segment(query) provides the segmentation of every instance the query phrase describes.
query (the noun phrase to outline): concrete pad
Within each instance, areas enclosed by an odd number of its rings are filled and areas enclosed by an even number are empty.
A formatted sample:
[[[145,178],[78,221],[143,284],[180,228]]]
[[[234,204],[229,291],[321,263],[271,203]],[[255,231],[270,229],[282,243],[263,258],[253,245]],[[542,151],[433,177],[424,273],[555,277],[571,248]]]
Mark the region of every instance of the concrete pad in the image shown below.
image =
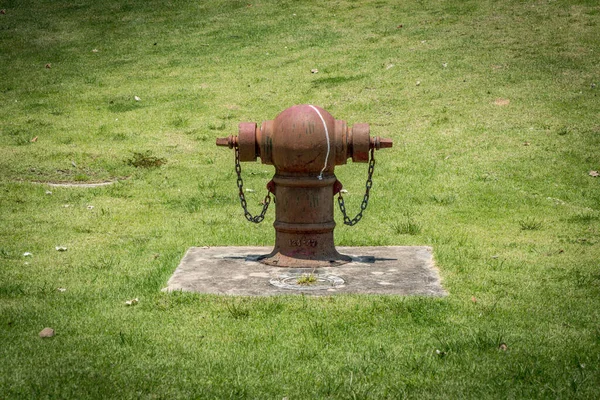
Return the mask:
[[[446,291],[442,288],[438,272],[434,265],[431,248],[424,246],[390,246],[386,247],[337,247],[339,252],[352,257],[352,261],[344,265],[314,269],[308,268],[287,268],[268,266],[257,261],[260,256],[271,253],[272,247],[193,247],[189,249],[163,290],[168,291],[182,290],[201,293],[254,296],[286,295],[303,293],[309,295],[360,294],[446,296]],[[303,283],[302,278],[313,281]]]

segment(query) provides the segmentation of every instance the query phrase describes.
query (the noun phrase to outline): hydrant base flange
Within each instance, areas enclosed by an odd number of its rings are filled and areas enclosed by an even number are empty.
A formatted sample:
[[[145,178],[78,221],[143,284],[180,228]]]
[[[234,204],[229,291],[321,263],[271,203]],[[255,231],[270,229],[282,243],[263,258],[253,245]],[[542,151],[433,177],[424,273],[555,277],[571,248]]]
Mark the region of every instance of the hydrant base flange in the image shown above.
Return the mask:
[[[271,253],[263,256],[258,259],[259,262],[265,265],[288,268],[317,268],[337,266],[343,265],[352,261],[352,257],[335,252],[335,254],[330,254],[326,257],[321,257],[318,259],[314,258],[304,257],[301,255],[295,255],[291,256],[283,254],[279,250],[275,250]]]

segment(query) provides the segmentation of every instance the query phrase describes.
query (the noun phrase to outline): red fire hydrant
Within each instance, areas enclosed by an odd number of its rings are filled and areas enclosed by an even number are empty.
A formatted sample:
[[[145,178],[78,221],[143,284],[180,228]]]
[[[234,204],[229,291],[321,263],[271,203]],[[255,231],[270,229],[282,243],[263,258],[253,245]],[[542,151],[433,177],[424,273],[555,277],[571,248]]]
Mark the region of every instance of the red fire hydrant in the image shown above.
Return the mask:
[[[351,129],[343,120],[337,120],[324,109],[311,105],[298,105],[284,110],[274,120],[264,121],[259,129],[256,123],[240,123],[238,135],[217,139],[216,145],[235,148],[239,195],[247,219],[253,222],[261,222],[270,201],[270,194],[265,199],[262,213],[254,218],[247,210],[242,185],[240,161],[255,161],[259,156],[263,164],[275,165],[275,175],[266,188],[276,197],[276,218],[274,223],[276,238],[274,251],[259,260],[264,264],[285,267],[305,267],[314,268],[344,264],[351,261],[351,257],[339,254],[334,245],[333,234],[335,226],[333,207],[333,196],[339,193],[338,201],[346,224],[353,225],[360,219],[368,201],[374,164],[373,152],[377,149],[393,147],[391,139],[371,138],[369,124],[355,124]],[[346,216],[344,203],[340,193],[342,186],[334,174],[334,166],[345,164],[350,156],[354,162],[370,162],[366,193],[359,214],[353,220]]]

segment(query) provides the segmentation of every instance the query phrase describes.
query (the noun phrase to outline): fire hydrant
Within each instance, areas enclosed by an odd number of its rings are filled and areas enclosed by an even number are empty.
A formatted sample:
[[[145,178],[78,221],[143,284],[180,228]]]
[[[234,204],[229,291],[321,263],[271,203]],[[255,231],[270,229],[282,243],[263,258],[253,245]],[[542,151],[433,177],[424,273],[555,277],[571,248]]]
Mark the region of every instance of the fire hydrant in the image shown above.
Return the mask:
[[[274,250],[269,254],[261,257],[259,261],[265,264],[283,267],[312,268],[340,265],[351,261],[350,257],[339,253],[335,248],[333,234],[335,226],[333,206],[333,197],[339,193],[338,200],[346,224],[353,225],[360,219],[367,204],[374,165],[373,150],[392,147],[392,140],[370,136],[369,124],[355,124],[351,129],[343,120],[337,120],[322,108],[311,105],[297,105],[283,111],[274,120],[264,121],[259,128],[256,123],[244,122],[239,124],[238,136],[217,139],[216,146],[227,146],[235,149],[239,197],[247,219],[253,222],[261,222],[271,200],[270,193],[276,197],[276,216],[274,224],[276,238]],[[353,219],[347,217],[341,193],[342,186],[334,174],[334,166],[345,164],[349,157],[355,162],[369,162],[369,171],[364,199],[359,214]],[[262,163],[275,166],[275,175],[267,185],[268,192],[260,215],[252,216],[248,211],[243,189],[240,162],[255,161],[259,156]]]

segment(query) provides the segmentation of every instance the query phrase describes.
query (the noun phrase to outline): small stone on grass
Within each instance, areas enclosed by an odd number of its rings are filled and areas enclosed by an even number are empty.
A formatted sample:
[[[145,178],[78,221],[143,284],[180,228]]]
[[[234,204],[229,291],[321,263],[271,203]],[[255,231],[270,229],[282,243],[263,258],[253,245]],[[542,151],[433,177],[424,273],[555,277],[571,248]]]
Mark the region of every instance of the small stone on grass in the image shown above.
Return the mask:
[[[41,338],[49,338],[54,336],[55,334],[55,333],[54,329],[47,327],[38,333]]]

